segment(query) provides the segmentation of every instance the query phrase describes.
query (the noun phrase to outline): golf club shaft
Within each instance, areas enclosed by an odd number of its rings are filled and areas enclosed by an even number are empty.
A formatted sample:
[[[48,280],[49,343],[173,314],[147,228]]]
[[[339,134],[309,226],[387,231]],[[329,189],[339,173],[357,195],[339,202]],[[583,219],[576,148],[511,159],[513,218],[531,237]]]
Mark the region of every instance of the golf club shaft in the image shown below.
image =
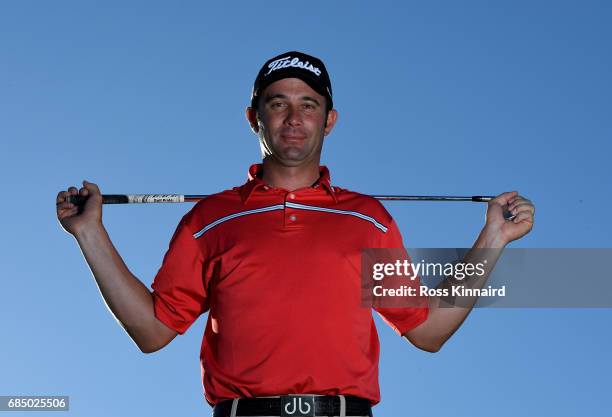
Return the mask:
[[[191,195],[169,194],[106,194],[101,196],[103,197],[103,204],[122,204],[145,203],[170,203],[197,202],[209,195]],[[402,195],[372,195],[373,198],[384,201],[460,201],[487,202],[494,198],[493,196],[414,196]],[[72,204],[81,205],[86,201],[86,197],[78,195],[72,195],[69,200]]]
[[[169,194],[118,194],[107,194],[103,196],[103,204],[168,203],[197,202],[208,196],[206,195],[191,195]],[[481,202],[488,202],[494,198],[494,196],[437,196],[381,195],[372,195],[373,198],[383,201],[458,201]],[[71,195],[69,201],[73,204],[80,206],[84,204],[87,198],[79,195]],[[514,216],[504,208],[504,218],[507,220],[513,220]]]

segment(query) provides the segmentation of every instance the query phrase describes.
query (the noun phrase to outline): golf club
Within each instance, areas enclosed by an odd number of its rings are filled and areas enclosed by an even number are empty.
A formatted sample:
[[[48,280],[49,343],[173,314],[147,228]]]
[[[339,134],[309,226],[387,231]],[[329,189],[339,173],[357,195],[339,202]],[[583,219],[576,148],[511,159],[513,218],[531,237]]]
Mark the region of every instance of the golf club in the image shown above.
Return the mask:
[[[209,195],[191,195],[169,194],[103,194],[103,204],[128,204],[151,203],[169,203],[198,202]],[[383,201],[459,201],[482,202],[488,202],[496,197],[493,196],[443,196],[389,195],[370,195],[375,199]],[[82,206],[85,202],[87,198],[79,195],[71,195],[68,201],[77,206]],[[504,210],[504,218],[511,221],[515,216],[506,210]]]

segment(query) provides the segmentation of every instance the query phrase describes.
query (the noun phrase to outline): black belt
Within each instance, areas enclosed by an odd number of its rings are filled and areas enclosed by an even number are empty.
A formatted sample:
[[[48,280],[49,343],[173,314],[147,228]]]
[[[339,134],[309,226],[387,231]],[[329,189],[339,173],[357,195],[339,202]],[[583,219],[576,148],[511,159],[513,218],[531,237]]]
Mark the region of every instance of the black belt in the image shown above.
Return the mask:
[[[299,395],[288,395],[271,398],[242,398],[237,401],[236,416],[285,416],[289,417],[314,416],[341,416],[341,400],[339,396]],[[372,417],[371,405],[369,400],[352,396],[345,396],[345,416],[367,416]],[[214,406],[213,417],[230,417],[233,400],[225,400]]]

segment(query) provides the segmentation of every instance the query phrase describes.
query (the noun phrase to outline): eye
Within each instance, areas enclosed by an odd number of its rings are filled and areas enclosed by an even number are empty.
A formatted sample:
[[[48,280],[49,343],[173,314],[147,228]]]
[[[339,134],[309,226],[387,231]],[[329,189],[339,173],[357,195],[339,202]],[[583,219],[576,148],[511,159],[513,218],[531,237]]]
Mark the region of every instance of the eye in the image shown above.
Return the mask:
[[[316,106],[312,104],[308,103],[305,103],[303,106],[304,109],[311,111],[311,110],[315,110]]]
[[[279,109],[283,107],[284,107],[284,103],[280,102],[274,102],[270,104],[270,107],[273,109]]]

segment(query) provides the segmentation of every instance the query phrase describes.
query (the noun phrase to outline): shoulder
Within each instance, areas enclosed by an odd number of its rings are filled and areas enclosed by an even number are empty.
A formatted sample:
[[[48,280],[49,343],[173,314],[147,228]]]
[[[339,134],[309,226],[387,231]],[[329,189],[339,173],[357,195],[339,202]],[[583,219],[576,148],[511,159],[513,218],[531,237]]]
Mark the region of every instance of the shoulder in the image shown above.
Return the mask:
[[[229,189],[213,194],[208,195],[196,203],[182,218],[181,223],[185,225],[192,230],[199,230],[202,226],[210,223],[222,217],[232,213],[241,203],[241,201],[238,187]]]
[[[370,195],[365,194],[334,185],[333,186],[338,203],[338,207],[342,208],[346,207],[348,210],[352,210],[367,214],[380,220],[385,223],[391,223],[393,219],[391,215],[380,201]]]

